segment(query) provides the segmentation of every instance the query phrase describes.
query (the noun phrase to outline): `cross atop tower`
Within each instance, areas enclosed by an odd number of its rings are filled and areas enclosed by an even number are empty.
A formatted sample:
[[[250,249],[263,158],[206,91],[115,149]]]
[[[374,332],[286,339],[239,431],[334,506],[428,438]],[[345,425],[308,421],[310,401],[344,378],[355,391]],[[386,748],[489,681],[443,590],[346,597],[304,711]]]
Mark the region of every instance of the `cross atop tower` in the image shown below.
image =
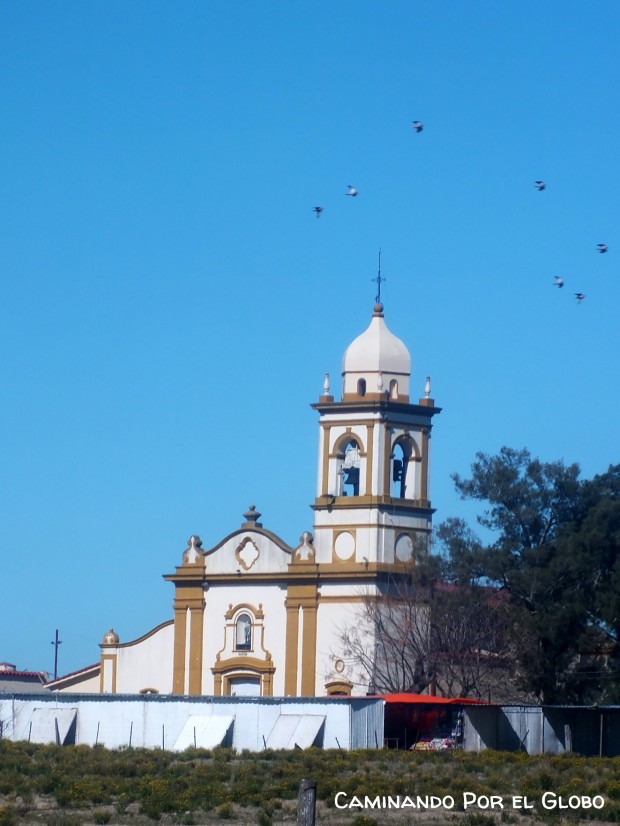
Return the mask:
[[[377,291],[375,299],[375,304],[381,304],[381,294],[380,296],[381,288],[381,283],[387,280],[386,278],[381,276],[381,249],[379,249],[379,265],[377,277],[371,280],[377,282]]]

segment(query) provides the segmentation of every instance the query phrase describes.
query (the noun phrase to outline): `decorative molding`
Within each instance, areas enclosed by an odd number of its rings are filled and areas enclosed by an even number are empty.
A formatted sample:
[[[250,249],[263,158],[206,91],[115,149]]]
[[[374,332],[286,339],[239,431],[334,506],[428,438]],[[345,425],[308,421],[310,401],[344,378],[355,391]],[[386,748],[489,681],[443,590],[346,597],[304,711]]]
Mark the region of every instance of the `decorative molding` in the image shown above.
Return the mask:
[[[313,535],[306,530],[300,537],[300,545],[293,551],[291,564],[315,564],[316,552],[313,543]]]
[[[250,603],[238,603],[235,605],[229,602],[229,607],[224,616],[227,621],[233,620],[235,615],[244,611],[248,611],[252,613],[256,620],[264,620],[264,613],[262,603],[259,603],[258,608]]]
[[[270,655],[268,652],[265,659],[247,656],[218,660],[211,670],[215,679],[215,695],[230,696],[231,686],[231,680],[240,677],[257,676],[260,681],[260,696],[273,696],[273,676],[276,670]]]
[[[332,680],[325,683],[325,689],[328,696],[352,696],[353,683],[345,678],[340,679]]]
[[[335,528],[333,534],[332,561],[339,563],[349,561],[355,556],[356,548],[356,530],[344,530]],[[340,553],[338,548],[340,545]],[[349,536],[351,541],[348,541]]]
[[[235,557],[244,570],[250,570],[259,558],[260,554],[260,550],[251,537],[247,536],[239,543],[235,551]]]
[[[203,558],[202,541],[198,535],[192,535],[188,540],[188,545],[182,556],[182,565],[188,565],[195,564],[198,562],[203,562]]]

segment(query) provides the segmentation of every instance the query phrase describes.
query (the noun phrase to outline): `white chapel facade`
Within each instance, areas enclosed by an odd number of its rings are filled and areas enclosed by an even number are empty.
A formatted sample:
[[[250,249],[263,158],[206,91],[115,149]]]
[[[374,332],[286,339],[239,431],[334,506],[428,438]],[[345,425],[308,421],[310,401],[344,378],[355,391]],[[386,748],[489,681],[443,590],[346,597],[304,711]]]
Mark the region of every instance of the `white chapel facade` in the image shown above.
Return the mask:
[[[100,663],[56,680],[49,686],[52,690],[115,693],[149,693],[196,695],[317,696],[368,693],[370,680],[343,654],[342,631],[356,621],[356,615],[368,594],[379,594],[388,578],[406,571],[417,543],[430,535],[433,509],[429,498],[430,438],[433,416],[440,412],[430,395],[430,382],[427,378],[423,398],[410,402],[411,359],[405,344],[387,329],[382,305],[377,303],[368,328],[350,344],[343,357],[343,386],[340,400],[331,395],[328,375],[314,408],[319,414],[318,466],[313,533],[304,533],[294,548],[263,526],[255,506],[250,506],[240,527],[211,548],[204,548],[199,537],[192,536],[176,570],[163,578],[174,585],[173,617],[132,642],[122,642],[112,629],[104,635]]]

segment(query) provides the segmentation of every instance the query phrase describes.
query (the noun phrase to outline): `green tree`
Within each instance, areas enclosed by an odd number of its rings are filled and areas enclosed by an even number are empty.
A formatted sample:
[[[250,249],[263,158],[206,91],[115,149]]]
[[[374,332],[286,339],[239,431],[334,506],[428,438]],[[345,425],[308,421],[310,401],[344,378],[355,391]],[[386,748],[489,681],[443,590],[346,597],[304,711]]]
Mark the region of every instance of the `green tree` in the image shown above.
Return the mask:
[[[456,489],[463,498],[481,501],[487,506],[477,521],[491,533],[492,541],[484,543],[462,520],[448,520],[436,532],[447,556],[449,574],[456,582],[488,582],[508,594],[513,618],[513,649],[522,688],[545,703],[599,700],[611,687],[614,679],[611,649],[601,658],[601,640],[604,636],[613,647],[620,635],[620,467],[610,468],[607,473],[586,482],[579,481],[579,467],[558,461],[545,464],[531,457],[530,452],[503,447],[495,457],[478,452],[469,479],[454,475]]]

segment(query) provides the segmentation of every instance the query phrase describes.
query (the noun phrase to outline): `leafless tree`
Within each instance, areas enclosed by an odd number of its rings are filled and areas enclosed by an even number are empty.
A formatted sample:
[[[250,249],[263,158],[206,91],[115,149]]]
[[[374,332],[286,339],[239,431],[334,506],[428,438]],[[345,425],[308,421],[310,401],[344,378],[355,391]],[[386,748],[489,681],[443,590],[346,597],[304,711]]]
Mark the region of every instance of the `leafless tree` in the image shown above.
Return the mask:
[[[367,677],[370,685],[378,692],[420,692],[429,684],[428,666],[430,645],[429,606],[423,600],[422,595],[416,592],[416,599],[411,599],[411,586],[402,582],[392,582],[383,591],[365,593],[360,612],[354,624],[344,628],[342,639],[345,655],[356,664]]]
[[[449,585],[436,579],[428,579],[414,571],[391,580],[380,589],[365,594],[356,623],[344,629],[342,640],[346,654],[368,678],[369,683],[377,692],[422,692],[428,688],[447,696],[460,696],[504,702],[524,699],[516,689],[512,671],[511,641],[512,637],[511,616],[505,601],[495,589],[472,585]]]

